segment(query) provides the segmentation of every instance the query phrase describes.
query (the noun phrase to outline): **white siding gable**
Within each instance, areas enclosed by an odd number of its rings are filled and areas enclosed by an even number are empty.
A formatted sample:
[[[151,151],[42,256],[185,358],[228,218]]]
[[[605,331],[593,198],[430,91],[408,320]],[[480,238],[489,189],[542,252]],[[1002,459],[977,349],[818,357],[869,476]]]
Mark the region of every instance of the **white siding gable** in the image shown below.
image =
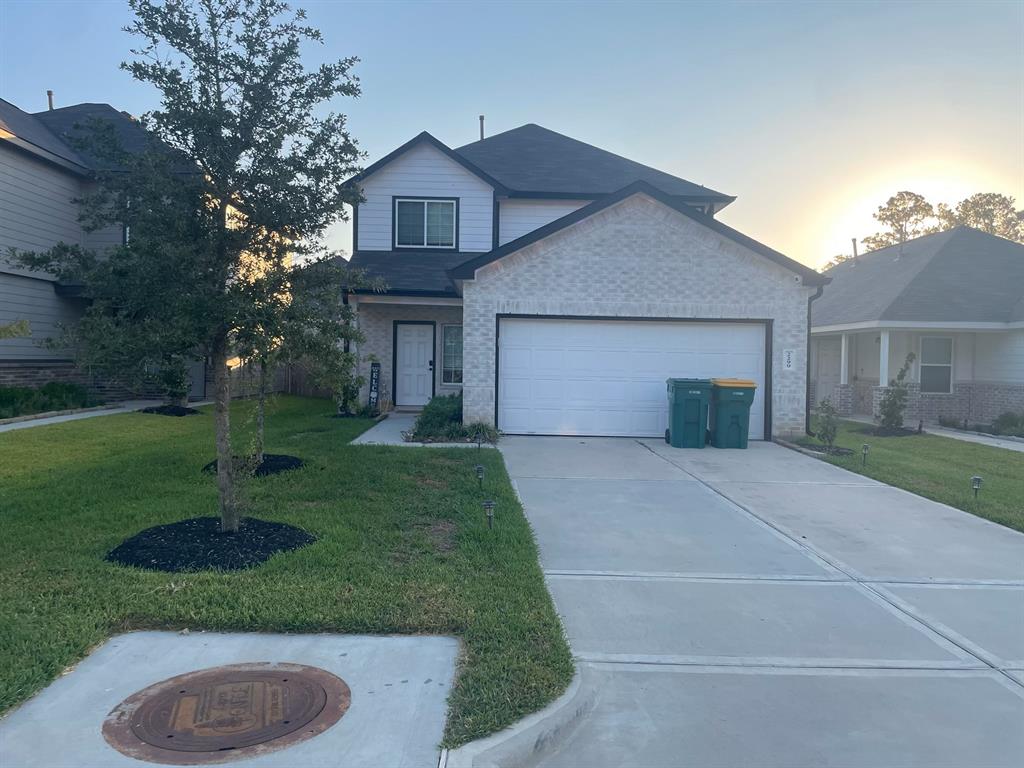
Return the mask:
[[[499,246],[525,235],[582,207],[592,201],[586,200],[560,200],[504,199],[499,202]]]
[[[406,152],[364,180],[362,185],[365,201],[359,206],[357,242],[359,250],[392,250],[392,197],[450,197],[459,199],[459,251],[484,252],[492,249],[493,188],[435,147],[421,144]]]

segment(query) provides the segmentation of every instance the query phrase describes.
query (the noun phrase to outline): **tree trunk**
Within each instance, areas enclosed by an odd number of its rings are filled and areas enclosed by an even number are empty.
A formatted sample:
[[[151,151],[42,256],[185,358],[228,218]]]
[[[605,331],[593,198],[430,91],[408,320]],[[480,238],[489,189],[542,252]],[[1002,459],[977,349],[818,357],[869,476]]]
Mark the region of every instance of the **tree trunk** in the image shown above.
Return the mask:
[[[230,435],[230,384],[227,360],[228,348],[228,341],[226,332],[219,335],[214,345],[212,357],[212,363],[214,367],[214,382],[217,470],[217,480],[222,532],[237,532],[239,525],[239,516],[234,491],[234,471]]]
[[[257,469],[263,462],[265,441],[264,436],[265,412],[267,390],[267,374],[265,361],[261,361],[260,368],[258,386],[259,386],[256,416],[256,432],[255,451],[256,465]]]

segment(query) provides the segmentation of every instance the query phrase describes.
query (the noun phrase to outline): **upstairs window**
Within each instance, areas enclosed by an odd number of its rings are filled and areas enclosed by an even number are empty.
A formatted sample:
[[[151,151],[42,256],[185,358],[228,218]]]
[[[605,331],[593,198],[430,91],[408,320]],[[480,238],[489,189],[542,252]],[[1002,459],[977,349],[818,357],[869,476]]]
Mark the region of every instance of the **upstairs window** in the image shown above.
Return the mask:
[[[451,199],[443,200],[396,198],[394,214],[395,248],[443,248],[454,249],[456,245],[457,200]]]
[[[920,373],[920,392],[927,393],[948,394],[952,392],[953,339],[949,337],[921,337]]]

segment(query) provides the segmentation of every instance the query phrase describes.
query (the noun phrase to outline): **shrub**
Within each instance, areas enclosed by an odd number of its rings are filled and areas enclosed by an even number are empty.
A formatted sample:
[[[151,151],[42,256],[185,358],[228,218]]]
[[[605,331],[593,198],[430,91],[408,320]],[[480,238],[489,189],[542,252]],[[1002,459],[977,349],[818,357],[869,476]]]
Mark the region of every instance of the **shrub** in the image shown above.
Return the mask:
[[[838,412],[829,398],[825,398],[818,405],[816,419],[816,435],[821,442],[825,444],[829,453],[834,452],[834,443],[837,435],[839,424]]]
[[[1006,411],[994,420],[992,425],[994,433],[1000,435],[1024,436],[1024,413],[1017,414],[1011,411]]]
[[[479,423],[463,424],[463,401],[461,391],[459,394],[435,397],[430,400],[418,417],[412,431],[406,435],[407,440],[415,442],[471,442],[479,431],[483,442],[493,443],[497,441],[498,433],[494,427],[486,424]]]
[[[909,353],[903,365],[899,371],[895,379],[891,380],[880,402],[881,424],[885,429],[898,430],[903,427],[904,413],[907,405],[908,389],[906,379],[911,365],[915,357],[915,353]]]
[[[50,382],[37,389],[21,387],[0,387],[0,419],[48,411],[73,409],[95,404],[84,387],[77,384],[65,382]]]

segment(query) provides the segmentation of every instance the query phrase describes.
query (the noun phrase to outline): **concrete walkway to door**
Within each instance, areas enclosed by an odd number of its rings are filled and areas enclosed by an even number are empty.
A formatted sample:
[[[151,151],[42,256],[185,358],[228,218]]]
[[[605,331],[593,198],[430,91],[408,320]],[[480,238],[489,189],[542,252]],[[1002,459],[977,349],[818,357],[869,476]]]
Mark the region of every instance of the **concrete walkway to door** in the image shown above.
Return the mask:
[[[540,761],[541,766],[757,767],[844,766],[1018,766],[1024,757],[1024,535],[771,444],[753,443],[748,451],[677,450],[655,440],[508,437],[499,445],[538,539],[545,573],[594,707]]]

